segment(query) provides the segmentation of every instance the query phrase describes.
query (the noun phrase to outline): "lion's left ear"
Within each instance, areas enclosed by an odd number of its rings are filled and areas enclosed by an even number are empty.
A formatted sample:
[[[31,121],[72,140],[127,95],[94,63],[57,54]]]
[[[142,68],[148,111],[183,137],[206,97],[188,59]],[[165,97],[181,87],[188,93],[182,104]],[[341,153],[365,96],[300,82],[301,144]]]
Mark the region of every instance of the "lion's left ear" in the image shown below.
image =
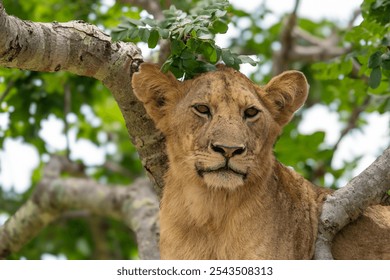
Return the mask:
[[[143,103],[148,114],[153,120],[157,128],[164,132],[167,125],[167,115],[170,109],[175,105],[182,95],[181,84],[170,72],[166,74],[162,73],[157,65],[148,63],[141,64],[139,72],[135,73],[132,78],[132,85],[134,93],[139,100]]]
[[[272,79],[264,88],[265,92],[263,96],[267,102],[270,110],[273,115],[274,119],[278,122],[281,127],[287,124],[291,119],[295,111],[299,109],[303,105],[307,98],[309,86],[305,77],[304,74],[298,71],[286,71]]]

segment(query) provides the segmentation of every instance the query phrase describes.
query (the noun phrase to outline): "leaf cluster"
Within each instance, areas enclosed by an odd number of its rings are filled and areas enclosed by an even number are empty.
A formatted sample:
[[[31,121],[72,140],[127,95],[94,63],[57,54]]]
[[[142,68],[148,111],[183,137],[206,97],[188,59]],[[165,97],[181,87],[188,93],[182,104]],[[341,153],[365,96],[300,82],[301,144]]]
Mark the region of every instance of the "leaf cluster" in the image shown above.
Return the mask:
[[[200,1],[196,7],[192,9],[187,13],[172,6],[167,10],[163,11],[165,18],[161,22],[151,18],[140,19],[138,20],[128,18],[124,18],[121,24],[112,33],[113,37],[120,40],[127,39],[134,42],[141,41],[147,43],[149,48],[155,48],[160,40],[164,39],[169,41],[171,45],[171,52],[168,58],[162,66],[162,70],[165,72],[169,70],[177,77],[181,77],[190,78],[199,73],[215,69],[215,64],[221,60],[228,66],[238,69],[240,64],[245,63],[256,65],[256,62],[248,56],[240,55],[232,52],[228,49],[221,48],[215,44],[214,38],[216,34],[223,34],[227,32],[228,28],[227,16],[229,5],[228,1],[224,0],[212,1]]]
[[[368,84],[373,89],[379,88],[384,76],[390,84],[390,0],[365,0],[361,7],[364,20],[360,25],[356,27],[345,37],[360,47],[360,53],[356,53],[358,54],[364,55],[369,58],[363,60],[364,65],[368,68],[367,72],[369,72],[369,79]]]
[[[357,106],[362,103],[361,97],[366,97],[367,93],[373,95],[375,98],[377,108],[382,114],[390,109],[390,102],[388,96],[390,89],[390,22],[385,20],[388,16],[388,10],[390,6],[390,0],[364,0],[361,6],[363,20],[360,24],[345,32],[340,32],[340,36],[344,36],[343,45],[351,50],[342,56],[329,61],[320,62],[312,65],[311,69],[314,70],[314,77],[318,80],[332,80],[338,90],[331,90],[335,93],[340,92],[340,88],[345,88],[347,94],[337,96],[345,102],[349,102]],[[349,88],[344,87],[344,84],[348,84]],[[360,88],[352,84],[359,84]],[[358,68],[358,72],[354,71]]]

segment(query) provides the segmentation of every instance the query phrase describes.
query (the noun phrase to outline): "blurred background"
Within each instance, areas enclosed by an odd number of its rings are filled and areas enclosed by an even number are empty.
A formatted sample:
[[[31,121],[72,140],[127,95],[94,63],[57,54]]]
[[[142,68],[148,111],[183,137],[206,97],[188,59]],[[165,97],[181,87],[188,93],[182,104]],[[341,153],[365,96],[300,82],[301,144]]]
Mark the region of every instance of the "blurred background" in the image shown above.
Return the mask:
[[[390,143],[390,96],[388,76],[383,75],[380,84],[373,90],[367,81],[371,71],[367,65],[370,55],[382,46],[384,38],[379,24],[365,23],[360,10],[361,0],[339,1],[319,1],[301,0],[297,10],[297,27],[314,38],[345,50],[340,56],[288,61],[288,68],[303,71],[307,77],[311,87],[308,101],[285,130],[275,147],[277,158],[283,163],[292,167],[311,181],[321,186],[334,188],[341,187],[370,164]],[[41,178],[42,168],[52,154],[62,155],[85,166],[85,175],[102,183],[128,185],[136,178],[144,174],[135,149],[131,144],[120,112],[110,93],[101,83],[91,79],[63,73],[40,73],[0,68],[0,226],[6,221],[31,194],[34,187]],[[137,259],[137,249],[130,230],[120,222],[92,216],[82,211],[74,211],[66,215],[46,229],[18,253],[11,255],[12,259]],[[259,66],[244,65],[241,70],[257,83],[264,84],[272,77],[276,53],[282,50],[281,35],[286,21],[298,2],[291,0],[265,1],[259,0],[247,1],[231,0],[232,7],[229,12],[230,20],[228,33],[216,37],[217,45],[233,50],[238,53],[251,55],[260,61]],[[150,16],[145,10],[135,5],[134,1],[94,0],[72,1],[58,0],[36,1],[3,0],[4,5],[8,14],[24,19],[42,22],[62,22],[79,19],[97,25],[107,33],[118,25],[122,16],[137,19]],[[171,4],[187,12],[199,1],[193,0],[156,0],[162,8],[167,9]],[[144,58],[153,61],[158,55],[158,49],[148,50],[147,44],[139,42],[138,46],[142,49]],[[307,46],[308,42],[302,39],[301,46]],[[361,32],[363,26],[368,34]],[[367,5],[376,1],[368,0]]]

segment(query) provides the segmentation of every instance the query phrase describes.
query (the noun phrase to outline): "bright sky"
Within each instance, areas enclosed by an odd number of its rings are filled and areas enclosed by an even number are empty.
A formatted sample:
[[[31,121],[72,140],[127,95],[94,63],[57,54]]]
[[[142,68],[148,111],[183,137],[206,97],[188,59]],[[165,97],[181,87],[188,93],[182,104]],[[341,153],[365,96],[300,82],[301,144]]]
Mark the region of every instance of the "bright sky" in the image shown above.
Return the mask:
[[[344,160],[357,155],[362,155],[363,157],[358,167],[353,174],[356,175],[369,165],[389,144],[389,131],[390,115],[381,116],[377,114],[372,114],[367,118],[368,124],[361,132],[354,132],[343,140],[338,151],[335,156],[334,167],[341,167]],[[0,182],[6,190],[14,186],[17,192],[22,192],[29,186],[31,173],[38,163],[38,154],[32,146],[26,145],[17,140],[5,140],[4,151],[0,151]],[[317,20],[323,18],[335,20],[345,24],[350,18],[353,11],[360,6],[361,0],[331,0],[323,1],[301,0],[299,16],[306,17]],[[305,113],[303,120],[299,127],[300,131],[304,133],[311,133],[318,130],[326,131],[326,142],[330,145],[335,142],[342,128],[338,122],[339,116],[335,113],[330,112],[325,106],[318,105]],[[76,141],[74,136],[70,135],[71,145],[74,149],[73,158],[81,158],[90,164],[103,164],[105,156],[105,152],[84,140]],[[41,132],[40,136],[45,139],[53,150],[63,149],[65,145],[65,137],[61,134],[62,124],[53,117],[44,123],[45,129]],[[267,5],[277,16],[267,18],[270,25],[278,19],[279,15],[291,11],[296,0],[284,0],[272,1],[268,0]],[[241,0],[230,0],[234,5],[248,11],[252,11],[259,6],[262,0],[245,1]],[[0,126],[6,126],[6,118],[0,112]],[[252,71],[250,67],[244,71]]]
[[[322,1],[304,0],[300,0],[298,15],[302,17],[306,17],[317,20],[325,18],[342,22],[347,22],[351,17],[353,11],[359,7],[363,0],[332,0]],[[267,7],[274,12],[278,16],[275,18],[280,18],[279,15],[292,11],[295,4],[296,0],[266,0]],[[230,0],[231,3],[236,6],[249,12],[251,12],[262,3],[265,1],[263,0],[254,0],[250,1],[236,0]]]

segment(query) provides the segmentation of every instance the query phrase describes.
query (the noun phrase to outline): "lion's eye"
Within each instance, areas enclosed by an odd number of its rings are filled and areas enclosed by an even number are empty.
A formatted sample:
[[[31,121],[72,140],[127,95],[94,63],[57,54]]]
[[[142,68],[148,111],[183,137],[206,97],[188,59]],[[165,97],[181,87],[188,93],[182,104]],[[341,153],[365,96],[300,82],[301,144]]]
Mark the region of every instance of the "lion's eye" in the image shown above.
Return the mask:
[[[203,115],[205,115],[209,116],[211,114],[210,109],[207,105],[199,104],[195,105],[192,107],[199,113]]]
[[[247,109],[244,112],[244,116],[246,119],[249,118],[253,118],[259,114],[260,110],[254,107],[251,107]]]

